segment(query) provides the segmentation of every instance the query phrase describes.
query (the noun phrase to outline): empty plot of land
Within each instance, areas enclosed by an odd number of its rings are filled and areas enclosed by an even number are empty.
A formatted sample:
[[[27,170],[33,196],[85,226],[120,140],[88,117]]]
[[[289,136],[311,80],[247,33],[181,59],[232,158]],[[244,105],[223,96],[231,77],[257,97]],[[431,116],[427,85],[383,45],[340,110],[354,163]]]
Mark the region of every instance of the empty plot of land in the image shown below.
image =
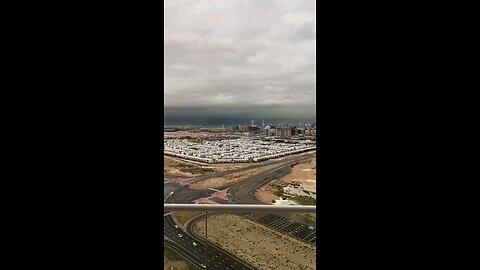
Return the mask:
[[[220,214],[208,217],[208,239],[223,248],[249,262],[260,269],[271,270],[278,269],[282,270],[293,269],[315,269],[316,255],[316,248],[296,239],[281,234],[264,226],[231,214]],[[204,235],[205,229],[205,223],[201,221],[195,225],[196,232],[200,235]]]
[[[164,156],[164,175],[181,176],[186,177],[190,177],[194,176],[207,174],[216,172],[216,169],[211,166],[207,166],[184,161],[179,159]]]
[[[297,187],[301,190],[316,193],[316,159],[313,159],[307,162],[295,165],[290,173],[281,178],[272,181],[258,189],[255,193],[256,198],[265,203],[272,204],[275,200],[279,200],[281,196],[286,197],[290,197],[299,204],[310,204],[315,201],[313,199],[303,198],[307,196],[297,196],[293,195],[289,196],[284,191],[284,187]]]
[[[251,166],[251,164],[239,164],[241,163],[233,164],[216,164],[208,165],[201,163],[168,156],[164,156],[164,175],[184,177],[190,177],[208,174],[217,172],[221,172]]]
[[[185,270],[192,269],[187,262],[184,261],[180,259],[180,257],[173,252],[168,249],[165,249],[164,254],[164,270],[176,269],[181,270]]]
[[[234,184],[256,175],[274,168],[280,166],[277,164],[273,164],[275,165],[270,165],[257,167],[252,169],[247,169],[243,171],[237,172],[232,173],[220,176],[207,179],[198,183],[200,187],[207,188],[211,188],[222,189],[230,186]]]
[[[178,211],[174,211],[176,212],[172,212],[172,217],[181,225],[179,226],[184,226],[186,222],[194,217],[205,213],[203,212],[196,212]]]

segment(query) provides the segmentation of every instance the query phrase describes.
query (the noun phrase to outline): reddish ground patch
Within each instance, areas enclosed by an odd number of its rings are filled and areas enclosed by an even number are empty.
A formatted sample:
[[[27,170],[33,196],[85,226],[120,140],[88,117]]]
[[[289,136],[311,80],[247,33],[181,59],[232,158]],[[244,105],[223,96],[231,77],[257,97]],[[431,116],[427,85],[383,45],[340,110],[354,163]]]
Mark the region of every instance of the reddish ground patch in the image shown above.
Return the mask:
[[[196,200],[194,200],[195,203],[204,204],[219,204],[219,203],[211,201],[205,198],[200,198]]]
[[[198,190],[205,190],[206,188],[200,184],[193,184],[189,185],[190,190],[191,189]]]
[[[230,188],[226,188],[226,189],[220,191],[213,194],[212,193],[212,197],[218,197],[216,198],[226,199],[227,191]]]

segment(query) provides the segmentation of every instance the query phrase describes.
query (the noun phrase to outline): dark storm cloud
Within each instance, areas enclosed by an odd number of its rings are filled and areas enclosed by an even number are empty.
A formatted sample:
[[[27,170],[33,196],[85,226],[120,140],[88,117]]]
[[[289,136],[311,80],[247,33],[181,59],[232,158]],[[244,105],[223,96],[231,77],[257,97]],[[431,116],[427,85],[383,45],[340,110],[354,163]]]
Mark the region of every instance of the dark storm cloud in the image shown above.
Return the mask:
[[[291,0],[283,1],[253,0],[247,1],[233,0],[229,1],[219,0],[197,1],[165,0],[164,55],[164,75],[165,117],[209,118],[221,115],[232,118],[239,117],[314,118],[315,112],[316,56],[315,52],[316,34],[315,0],[297,1]]]

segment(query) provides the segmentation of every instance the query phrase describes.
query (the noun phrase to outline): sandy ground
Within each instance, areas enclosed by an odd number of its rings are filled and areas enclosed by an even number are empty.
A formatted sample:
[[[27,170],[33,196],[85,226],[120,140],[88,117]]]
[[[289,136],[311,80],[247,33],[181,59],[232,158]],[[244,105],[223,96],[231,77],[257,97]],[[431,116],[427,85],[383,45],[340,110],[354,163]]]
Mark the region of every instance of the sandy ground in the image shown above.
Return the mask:
[[[221,172],[242,168],[248,167],[259,163],[238,163],[216,164],[209,164],[168,156],[164,156],[164,175],[172,177],[191,177],[208,174],[210,173]],[[308,154],[311,152],[303,153],[280,158],[274,160],[288,160],[296,158],[302,155]],[[273,160],[265,161],[262,163],[268,164]]]
[[[188,265],[185,261],[179,260],[178,261],[178,256],[173,254],[170,250],[165,250],[164,253],[164,270],[169,270],[173,268],[173,269],[178,270],[186,270],[190,269]]]
[[[316,247],[309,245],[298,240],[281,234],[264,226],[242,218],[236,215],[224,214],[209,216],[208,223],[208,236],[209,240],[232,253],[249,262],[260,269],[268,270],[315,269],[316,255]],[[204,235],[205,227],[205,223],[201,221],[196,224],[197,234]]]
[[[164,270],[171,270],[172,268],[176,270],[187,270],[189,269],[188,264],[184,261],[173,261],[169,260],[165,255],[164,257]]]
[[[185,177],[190,177],[194,176],[203,175],[216,172],[221,172],[235,169],[250,166],[253,164],[249,163],[222,164],[206,164],[198,162],[168,156],[164,156],[164,175],[172,176]]]
[[[205,212],[190,212],[184,211],[182,212],[172,212],[172,217],[182,226],[184,226],[187,221],[192,218],[200,214],[202,214]]]
[[[252,163],[231,163],[229,164],[214,164],[213,166],[217,171],[221,171],[221,172],[235,169],[242,168],[250,166],[252,166]]]
[[[256,198],[265,203],[270,204],[275,200],[279,199],[279,197],[275,195],[276,191],[291,184],[298,184],[307,189],[316,190],[316,160],[315,158],[307,162],[296,165],[292,168],[292,172],[279,179],[274,180],[263,186],[255,192]]]
[[[210,166],[192,162],[190,162],[180,159],[172,157],[164,156],[164,175],[183,177],[189,177],[211,173],[218,171],[212,166]]]
[[[212,188],[221,189],[248,178],[278,166],[278,164],[274,165],[258,167],[253,169],[232,173],[218,177],[214,177],[198,183],[200,187],[207,188]]]

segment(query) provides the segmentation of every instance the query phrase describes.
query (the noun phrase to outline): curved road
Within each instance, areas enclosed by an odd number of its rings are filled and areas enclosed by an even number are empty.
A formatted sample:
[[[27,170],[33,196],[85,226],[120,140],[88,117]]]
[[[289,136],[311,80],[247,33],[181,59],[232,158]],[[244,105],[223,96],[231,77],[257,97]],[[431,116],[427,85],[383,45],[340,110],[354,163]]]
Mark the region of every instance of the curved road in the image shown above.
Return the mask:
[[[188,179],[190,184],[205,180],[209,178],[273,164],[280,164],[270,170],[246,179],[232,185],[228,187],[227,199],[218,203],[237,203],[264,204],[255,198],[253,192],[260,187],[272,180],[287,174],[291,171],[291,166],[314,157],[316,153],[311,153],[302,155],[292,159],[285,160],[285,159],[266,162],[228,171],[215,173],[194,178]],[[164,213],[164,236],[166,245],[171,248],[176,250],[180,255],[197,268],[203,269],[205,250],[204,239],[199,238],[193,230],[193,225],[204,216],[198,217],[188,224],[186,233],[174,222],[169,213]],[[268,226],[281,232],[301,239],[310,243],[315,243],[315,231],[306,225],[301,223],[292,221],[280,216],[271,214],[262,215],[262,213],[242,213],[241,215],[245,217]],[[213,265],[213,269],[238,270],[257,269],[247,262],[224,250],[208,242],[207,247],[208,252],[207,265],[210,269]],[[199,198],[206,198],[219,190],[205,189],[201,190],[195,189],[190,189],[188,184],[176,187],[170,187],[173,191],[170,201],[177,203],[192,203]]]
[[[164,217],[165,226],[164,224],[164,233],[165,243],[169,243],[170,247],[174,247],[187,261],[198,268],[202,269],[202,265],[204,264],[205,248],[205,244],[204,239],[199,238],[196,234],[186,233],[179,227],[175,229],[175,223],[169,214]],[[251,270],[258,269],[232,254],[209,243],[208,242],[207,249],[208,253],[207,260],[207,265],[209,269],[218,269],[233,270],[237,269],[242,270]]]

